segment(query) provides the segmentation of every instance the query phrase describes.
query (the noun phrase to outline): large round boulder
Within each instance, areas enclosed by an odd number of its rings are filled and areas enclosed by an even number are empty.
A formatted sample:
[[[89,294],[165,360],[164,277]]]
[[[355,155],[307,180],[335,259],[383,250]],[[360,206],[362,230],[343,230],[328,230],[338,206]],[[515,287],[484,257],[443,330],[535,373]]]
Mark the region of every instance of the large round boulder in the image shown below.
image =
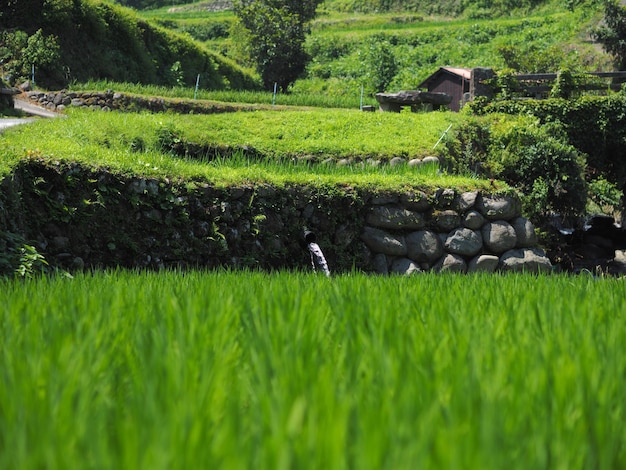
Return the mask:
[[[370,212],[367,217],[366,222],[370,225],[375,227],[391,229],[411,229],[416,230],[424,227],[424,217],[422,213],[412,211],[392,205],[386,206],[376,206],[372,207]]]
[[[394,256],[404,256],[408,253],[404,236],[398,235],[393,235],[383,230],[371,227],[365,227],[363,232],[361,235],[361,240],[374,252]]]
[[[498,256],[494,255],[483,254],[475,257],[468,264],[468,273],[475,273],[482,272],[491,273],[495,272],[498,266],[499,262]]]
[[[542,249],[538,248],[520,248],[507,251],[500,259],[499,270],[507,272],[546,273],[552,271],[552,265]]]
[[[481,230],[484,245],[487,251],[493,254],[500,254],[515,247],[517,243],[517,237],[514,229],[508,222],[502,221],[494,221],[483,226]]]
[[[519,217],[512,220],[511,224],[515,231],[517,238],[517,247],[520,248],[532,247],[537,245],[538,241],[537,236],[535,232],[535,228],[531,221],[524,217]]]
[[[476,208],[483,216],[489,220],[510,220],[520,215],[521,213],[521,201],[513,196],[478,196],[476,203]]]
[[[405,237],[407,249],[407,257],[419,263],[432,263],[439,259],[443,254],[443,245],[438,235],[431,231],[424,230],[410,233]]]
[[[475,231],[465,228],[457,228],[450,233],[447,238],[445,243],[445,247],[448,252],[464,256],[474,256],[482,249],[483,243],[481,235]]]

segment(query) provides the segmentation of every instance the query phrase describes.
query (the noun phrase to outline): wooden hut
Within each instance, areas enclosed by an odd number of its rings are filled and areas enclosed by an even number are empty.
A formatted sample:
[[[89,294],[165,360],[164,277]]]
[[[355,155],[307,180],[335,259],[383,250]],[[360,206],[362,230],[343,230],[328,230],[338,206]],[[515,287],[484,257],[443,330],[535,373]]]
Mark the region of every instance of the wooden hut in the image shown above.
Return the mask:
[[[418,89],[426,88],[428,92],[441,92],[452,96],[452,100],[448,107],[454,111],[460,111],[464,93],[470,92],[470,87],[471,69],[448,67],[440,67],[438,70],[420,84],[418,85]]]

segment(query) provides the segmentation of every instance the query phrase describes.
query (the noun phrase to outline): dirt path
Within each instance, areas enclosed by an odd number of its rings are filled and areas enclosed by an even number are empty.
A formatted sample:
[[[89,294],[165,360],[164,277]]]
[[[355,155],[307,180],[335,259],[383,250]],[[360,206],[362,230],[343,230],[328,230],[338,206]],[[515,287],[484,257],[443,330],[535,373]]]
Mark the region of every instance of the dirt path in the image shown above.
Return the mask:
[[[33,104],[25,99],[21,99],[15,96],[14,101],[14,105],[15,109],[18,109],[27,114],[42,117],[49,118],[53,118],[61,116],[59,113],[54,112],[47,109]]]

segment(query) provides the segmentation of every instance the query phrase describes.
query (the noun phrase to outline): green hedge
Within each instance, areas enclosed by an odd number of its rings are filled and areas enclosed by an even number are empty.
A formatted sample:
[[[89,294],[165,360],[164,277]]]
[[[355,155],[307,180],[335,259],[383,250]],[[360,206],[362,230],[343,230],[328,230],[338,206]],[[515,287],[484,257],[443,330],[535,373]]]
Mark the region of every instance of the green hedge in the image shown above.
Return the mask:
[[[51,0],[33,9],[29,15],[0,15],[0,28],[16,33],[22,31],[30,36],[40,29],[45,38],[53,37],[60,47],[59,60],[37,75],[36,80],[40,86],[51,88],[64,86],[70,81],[86,81],[92,79],[107,79],[115,81],[163,85],[195,85],[197,75],[201,74],[201,87],[211,89],[258,89],[257,79],[253,75],[234,63],[204,48],[186,36],[175,34],[141,19],[130,9],[109,3],[95,0],[78,0],[71,2]],[[23,50],[17,49],[4,58],[6,62],[22,60]],[[15,80],[30,77],[14,77]]]
[[[626,92],[621,92],[603,96],[585,96],[575,100],[558,99],[536,100],[479,102],[471,107],[474,114],[481,115],[496,113],[504,113],[512,115],[531,115],[536,117],[541,125],[558,124],[565,133],[566,142],[587,156],[587,172],[590,177],[602,176],[615,184],[621,189],[625,189],[626,165],[626,157],[624,153],[626,142]]]
[[[544,125],[536,118],[528,115],[515,117],[493,114],[488,116],[470,117],[458,127],[455,134],[447,143],[447,165],[449,171],[460,173],[471,173],[486,177],[503,180],[520,190],[524,196],[524,212],[534,220],[539,221],[545,215],[553,212],[570,215],[580,215],[585,212],[587,197],[587,185],[584,178],[586,156],[568,142],[563,128],[555,123]]]

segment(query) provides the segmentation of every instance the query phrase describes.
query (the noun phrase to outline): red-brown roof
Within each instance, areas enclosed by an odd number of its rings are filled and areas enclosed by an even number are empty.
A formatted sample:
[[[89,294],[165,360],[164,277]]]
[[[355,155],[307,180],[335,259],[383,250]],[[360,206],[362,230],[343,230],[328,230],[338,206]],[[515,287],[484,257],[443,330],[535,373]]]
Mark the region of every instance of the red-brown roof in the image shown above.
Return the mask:
[[[441,74],[449,74],[457,76],[467,80],[469,80],[471,76],[471,69],[466,68],[444,67],[440,67],[438,70],[420,84],[419,83],[418,88],[428,88],[428,83],[437,78]]]

